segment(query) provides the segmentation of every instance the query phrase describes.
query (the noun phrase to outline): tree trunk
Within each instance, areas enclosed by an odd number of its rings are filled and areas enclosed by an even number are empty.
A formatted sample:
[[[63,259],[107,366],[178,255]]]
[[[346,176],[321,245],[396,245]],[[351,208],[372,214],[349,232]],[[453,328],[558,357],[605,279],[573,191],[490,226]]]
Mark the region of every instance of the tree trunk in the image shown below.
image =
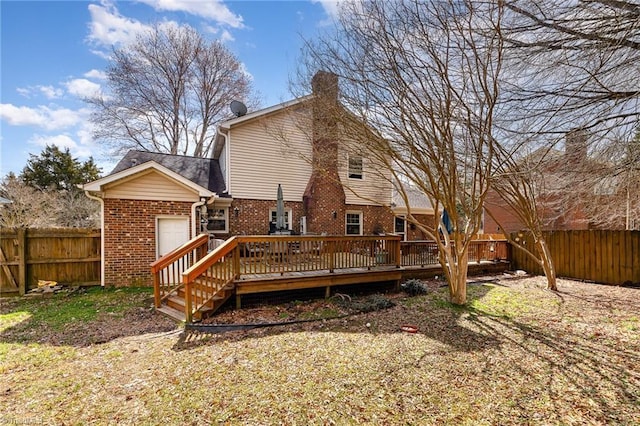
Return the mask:
[[[448,281],[450,303],[457,305],[462,305],[466,304],[467,298],[467,284],[468,262],[468,250],[465,249],[462,254],[456,252],[455,248],[447,247],[444,251],[446,264],[442,265],[443,268]]]
[[[544,272],[547,279],[547,289],[554,291],[557,291],[556,273],[552,258],[547,244],[545,239],[536,237],[536,244],[540,257],[540,262]]]

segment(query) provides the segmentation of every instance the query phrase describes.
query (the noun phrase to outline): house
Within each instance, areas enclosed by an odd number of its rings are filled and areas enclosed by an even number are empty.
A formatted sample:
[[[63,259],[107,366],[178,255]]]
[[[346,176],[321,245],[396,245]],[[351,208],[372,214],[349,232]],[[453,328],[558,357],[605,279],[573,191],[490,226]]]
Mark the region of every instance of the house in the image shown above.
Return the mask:
[[[525,160],[536,165],[532,176],[538,196],[536,200],[543,230],[549,231],[558,230],[625,229],[625,196],[619,192],[623,187],[609,168],[607,163],[588,156],[587,134],[583,131],[574,131],[567,134],[564,151],[553,149],[543,148],[529,155]],[[508,233],[526,230],[526,226],[511,207],[506,204],[494,189],[490,189],[485,200],[484,232],[493,233],[504,231]]]
[[[338,103],[338,81],[335,75],[320,71],[312,80],[313,94],[224,121],[219,127],[215,139],[212,158],[199,158],[135,151],[128,152],[110,174],[82,187],[89,197],[98,199],[102,203],[103,257],[103,285],[150,285],[149,263],[200,233],[207,232],[215,239],[224,239],[234,235],[263,235],[272,232],[276,214],[277,187],[282,186],[285,209],[285,226],[289,232],[302,234],[357,235],[398,232],[405,236],[417,234],[393,214],[392,208],[400,215],[407,209],[394,203],[390,179],[380,167],[357,151],[349,150],[336,125],[322,115],[328,105]],[[422,203],[416,212],[428,217],[432,212],[428,203]]]

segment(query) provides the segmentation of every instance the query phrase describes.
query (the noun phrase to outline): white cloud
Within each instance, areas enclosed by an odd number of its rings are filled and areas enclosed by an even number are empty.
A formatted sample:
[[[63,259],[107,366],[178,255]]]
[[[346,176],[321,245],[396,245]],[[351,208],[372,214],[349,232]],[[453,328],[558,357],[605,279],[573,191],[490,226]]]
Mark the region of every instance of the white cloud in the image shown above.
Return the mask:
[[[20,95],[24,97],[29,98],[38,94],[42,94],[48,99],[54,99],[62,97],[64,93],[62,89],[54,87],[50,85],[45,86],[43,85],[38,85],[36,86],[31,86],[23,88],[17,88],[16,90]]]
[[[234,41],[235,39],[228,30],[223,30],[221,35],[220,37],[220,41],[223,43]]]
[[[114,6],[106,3],[102,6],[91,3],[88,7],[91,17],[91,21],[89,24],[90,33],[89,40],[99,45],[110,46],[122,43],[132,42],[139,33],[149,30],[149,27],[136,20],[122,16]]]
[[[11,104],[0,104],[0,118],[9,124],[15,126],[34,126],[49,130],[57,130],[72,127],[83,121],[89,112],[85,109],[75,110],[64,108],[55,109],[44,106],[39,106],[35,108],[27,107],[18,107]]]
[[[339,0],[310,0],[315,4],[320,3],[324,10],[327,15],[331,18],[336,18],[339,13]]]
[[[242,16],[234,14],[228,7],[219,0],[198,1],[190,0],[139,0],[159,11],[185,12],[197,16],[213,20],[219,23],[227,25],[233,28],[244,28]]]
[[[63,90],[49,85],[50,86],[37,86],[37,87],[40,91],[40,92],[44,94],[46,98],[51,99],[55,99],[61,97],[63,94]]]
[[[60,148],[69,148],[70,152],[73,157],[88,157],[92,155],[91,147],[79,145],[72,137],[67,134],[54,135],[50,136],[46,135],[39,135],[35,134],[29,141],[31,143],[43,148],[48,145],[54,145]]]
[[[84,77],[88,78],[92,78],[100,80],[106,80],[107,76],[105,72],[100,70],[92,69],[84,74]]]
[[[90,81],[86,79],[75,79],[69,81],[65,83],[68,92],[82,99],[92,97],[99,93],[101,86],[98,84]]]

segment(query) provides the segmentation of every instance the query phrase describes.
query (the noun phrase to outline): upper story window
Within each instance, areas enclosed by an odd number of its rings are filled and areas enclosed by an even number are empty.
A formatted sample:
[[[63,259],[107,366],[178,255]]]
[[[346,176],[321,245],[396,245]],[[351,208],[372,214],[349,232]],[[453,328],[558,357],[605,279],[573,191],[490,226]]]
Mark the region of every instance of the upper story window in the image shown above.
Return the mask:
[[[350,155],[348,162],[348,177],[355,179],[363,179],[363,160],[361,156],[356,156]]]

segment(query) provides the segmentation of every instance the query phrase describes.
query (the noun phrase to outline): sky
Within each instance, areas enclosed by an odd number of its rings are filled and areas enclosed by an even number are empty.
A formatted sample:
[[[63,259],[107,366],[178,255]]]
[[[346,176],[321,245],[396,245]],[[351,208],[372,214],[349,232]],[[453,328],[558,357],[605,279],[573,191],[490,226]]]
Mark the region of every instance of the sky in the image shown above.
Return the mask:
[[[260,96],[262,106],[267,107],[292,98],[288,88],[289,80],[295,70],[303,38],[310,38],[324,28],[337,11],[336,0],[280,1],[168,0],[98,1],[40,1],[0,0],[0,178],[11,172],[19,174],[32,154],[39,155],[46,145],[56,145],[61,148],[69,148],[72,155],[82,161],[92,156],[105,175],[111,171],[118,159],[109,157],[105,149],[92,140],[92,129],[89,121],[90,109],[81,99],[102,88],[110,51],[135,38],[136,33],[157,22],[173,22],[190,25],[209,39],[220,39],[242,62]]]

